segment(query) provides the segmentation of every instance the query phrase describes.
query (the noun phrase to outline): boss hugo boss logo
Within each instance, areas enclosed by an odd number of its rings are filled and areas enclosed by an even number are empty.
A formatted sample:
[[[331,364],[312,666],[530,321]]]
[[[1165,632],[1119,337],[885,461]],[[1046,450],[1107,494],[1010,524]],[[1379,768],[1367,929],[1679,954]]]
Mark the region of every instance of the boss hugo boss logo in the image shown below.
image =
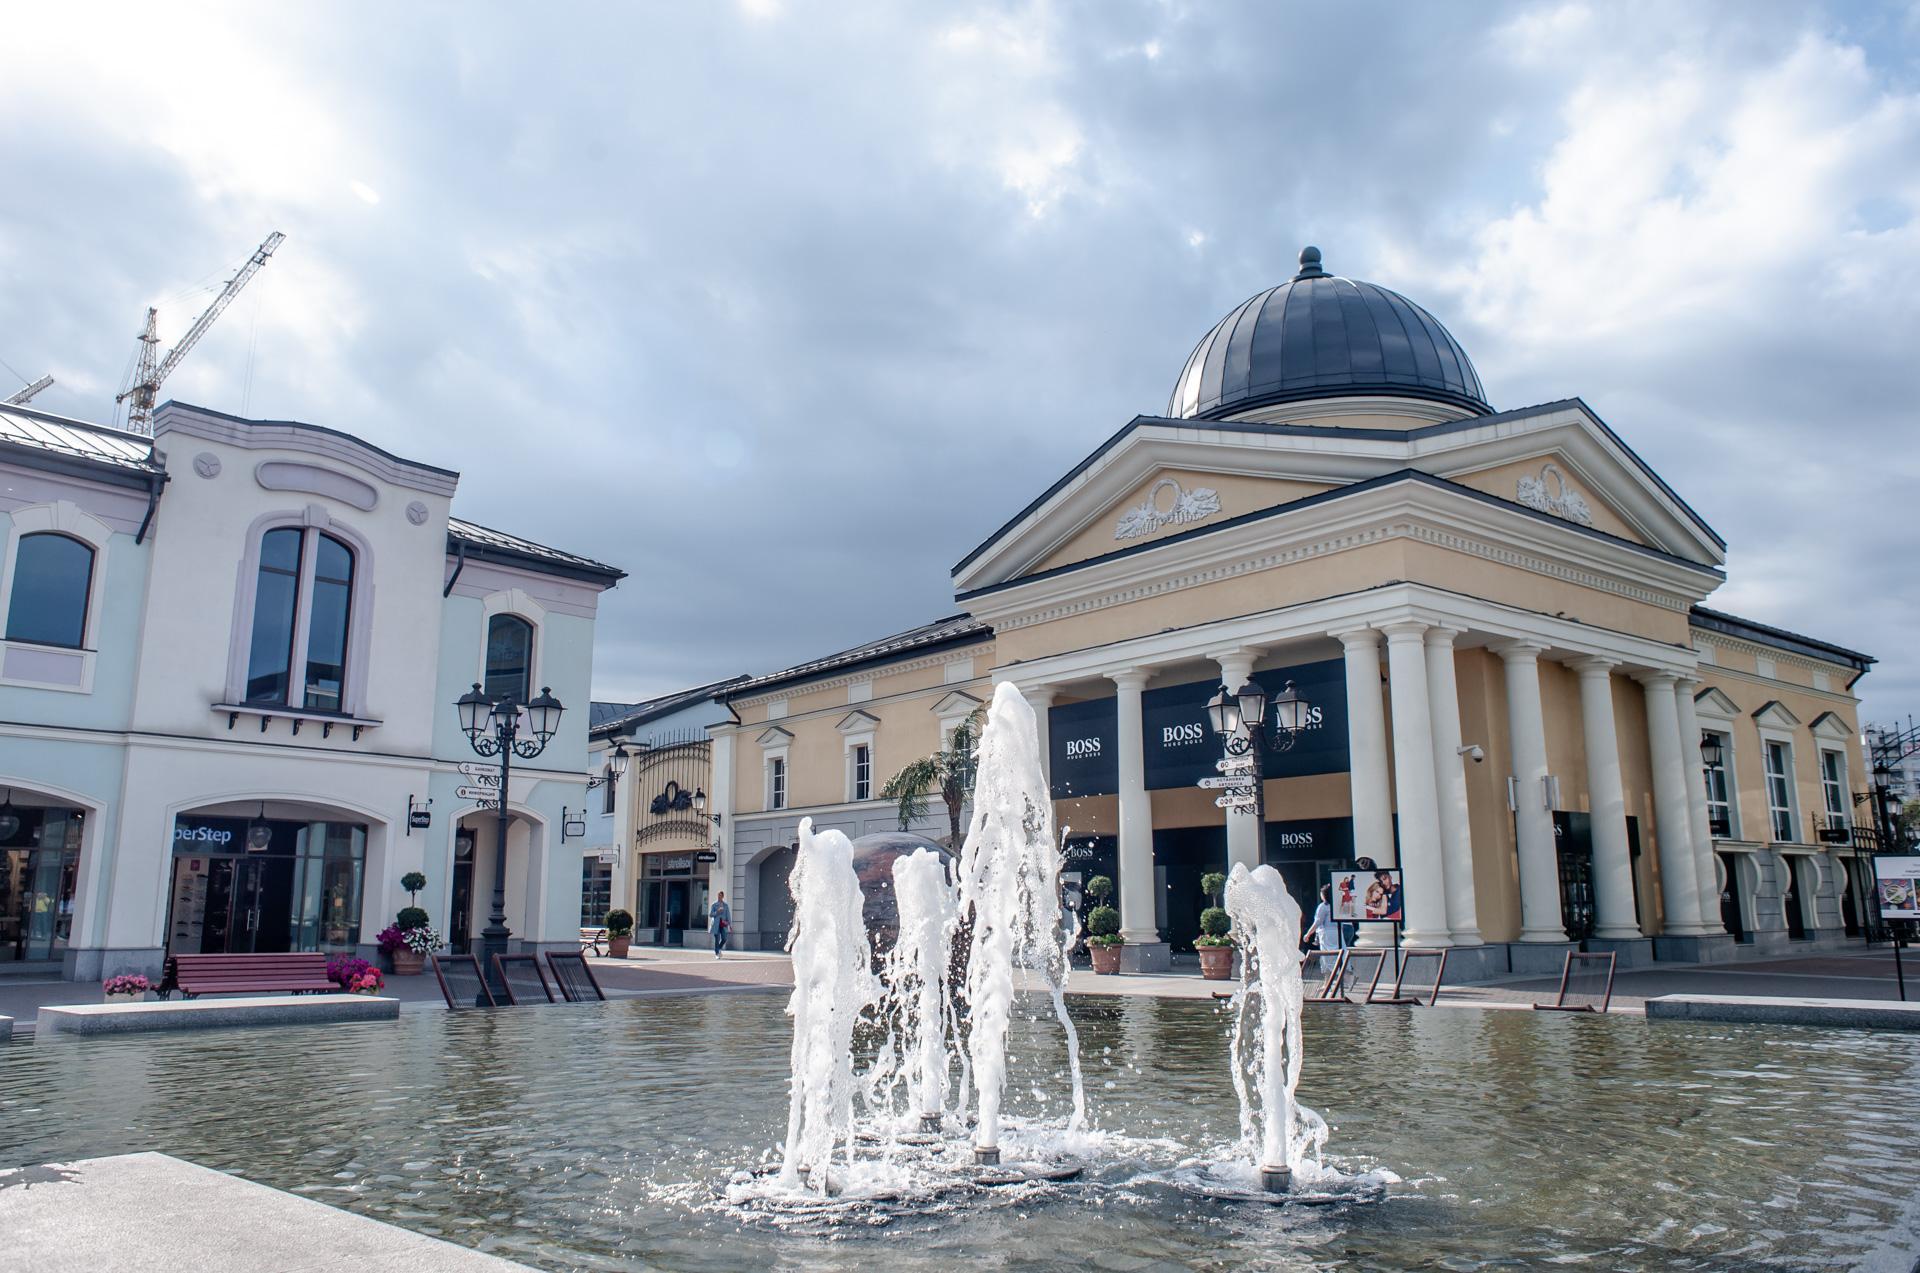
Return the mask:
[[[1198,722],[1162,727],[1162,746],[1183,746],[1203,742],[1206,736],[1205,724]]]
[[[1090,738],[1070,739],[1065,742],[1065,755],[1071,759],[1076,759],[1096,757],[1102,755],[1103,741],[1099,736]]]
[[[1277,837],[1279,846],[1285,848],[1312,848],[1314,844],[1314,834],[1309,831],[1298,831],[1296,832],[1282,832]]]

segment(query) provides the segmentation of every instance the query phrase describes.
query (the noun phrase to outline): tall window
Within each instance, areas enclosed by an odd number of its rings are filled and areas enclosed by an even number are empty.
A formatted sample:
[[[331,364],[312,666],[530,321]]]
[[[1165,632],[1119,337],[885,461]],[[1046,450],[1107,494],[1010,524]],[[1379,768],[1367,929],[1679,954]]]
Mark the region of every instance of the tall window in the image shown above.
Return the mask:
[[[1767,742],[1765,746],[1767,794],[1773,841],[1791,843],[1795,840],[1791,793],[1791,759],[1788,745],[1778,742]]]
[[[1840,752],[1828,750],[1821,752],[1823,798],[1825,807],[1826,823],[1829,829],[1843,829],[1847,827],[1847,809],[1844,758]]]
[[[865,801],[871,799],[872,778],[871,749],[868,744],[859,744],[852,748],[852,787],[851,800],[856,801]]]
[[[21,536],[17,546],[6,635],[7,640],[75,648],[84,646],[94,549],[77,539],[54,532],[36,532]]]
[[[580,927],[585,928],[598,928],[604,926],[608,912],[612,905],[612,864],[599,861],[596,856],[583,858],[583,870],[580,917]]]
[[[610,764],[603,769],[602,779],[603,801],[603,813],[612,815],[615,811],[617,783]]]
[[[787,763],[784,757],[771,757],[768,762],[768,808],[773,809],[784,809],[787,805]]]
[[[284,527],[268,531],[262,539],[255,591],[246,691],[247,703],[289,705],[319,711],[344,711],[354,567],[353,551],[340,539],[311,529]]]
[[[533,628],[529,621],[516,615],[500,614],[491,617],[488,627],[485,676],[485,692],[492,697],[509,697],[516,702],[525,703],[531,698]]]
[[[1725,734],[1714,734],[1720,745],[1720,758],[1716,763],[1704,766],[1706,793],[1711,835],[1728,839],[1733,837],[1730,779],[1727,766],[1731,753],[1731,738]]]

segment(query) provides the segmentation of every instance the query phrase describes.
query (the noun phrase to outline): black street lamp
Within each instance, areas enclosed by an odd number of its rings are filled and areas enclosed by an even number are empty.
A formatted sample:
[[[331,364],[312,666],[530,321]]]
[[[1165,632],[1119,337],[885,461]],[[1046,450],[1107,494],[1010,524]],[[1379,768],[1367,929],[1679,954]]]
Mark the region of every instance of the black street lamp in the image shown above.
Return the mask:
[[[505,953],[510,932],[505,923],[504,896],[509,816],[507,808],[512,757],[530,760],[541,754],[557,730],[564,707],[545,686],[534,700],[520,705],[509,694],[490,698],[478,683],[456,702],[461,727],[477,755],[500,757],[500,773],[496,799],[497,833],[490,920],[481,935],[483,974],[499,990],[500,974],[495,957]]]
[[[1704,730],[1701,737],[1700,750],[1704,766],[1709,769],[1718,769],[1723,761],[1723,746],[1718,735]]]
[[[1250,795],[1250,802],[1232,804],[1232,813],[1251,813],[1261,829],[1265,823],[1263,777],[1264,727],[1269,701],[1263,688],[1250,679],[1238,692],[1231,691],[1223,684],[1208,705],[1210,721],[1223,742],[1225,753],[1232,758],[1250,757],[1250,767],[1243,785],[1227,789],[1232,796],[1244,799]],[[1296,707],[1299,701],[1289,681],[1287,691]]]
[[[624,776],[630,762],[630,754],[623,744],[617,744],[608,757],[604,774],[597,776],[588,776],[587,789],[591,790],[609,783],[616,783]]]

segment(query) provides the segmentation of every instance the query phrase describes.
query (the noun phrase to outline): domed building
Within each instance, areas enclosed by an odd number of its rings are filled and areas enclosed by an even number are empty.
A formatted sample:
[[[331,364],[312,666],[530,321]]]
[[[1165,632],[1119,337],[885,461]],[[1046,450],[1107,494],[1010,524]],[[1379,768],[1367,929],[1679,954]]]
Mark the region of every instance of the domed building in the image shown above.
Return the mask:
[[[1705,608],[1725,577],[1726,543],[1681,495],[1578,397],[1496,412],[1467,350],[1428,309],[1386,287],[1333,274],[1310,246],[1292,277],[1233,306],[1178,366],[1165,414],[1136,416],[960,559],[951,574],[961,614],[734,686],[724,697],[739,722],[716,730],[716,772],[727,767],[723,864],[749,912],[756,866],[787,850],[802,815],[856,834],[894,824],[883,777],[931,750],[1004,679],[1038,708],[1058,826],[1070,828],[1064,886],[1072,898],[1097,874],[1115,881],[1128,966],[1153,970],[1192,946],[1207,871],[1271,862],[1309,911],[1322,888],[1396,871],[1402,946],[1448,949],[1450,979],[1558,970],[1567,950],[1613,951],[1624,966],[1844,942],[1868,914],[1856,794],[1867,789],[1854,688],[1873,660],[1844,646]],[[1258,687],[1275,707],[1261,727],[1261,810],[1220,782],[1223,745],[1206,708],[1221,685]],[[1391,945],[1391,927],[1357,923],[1359,944]],[[914,829],[940,835],[943,808]]]

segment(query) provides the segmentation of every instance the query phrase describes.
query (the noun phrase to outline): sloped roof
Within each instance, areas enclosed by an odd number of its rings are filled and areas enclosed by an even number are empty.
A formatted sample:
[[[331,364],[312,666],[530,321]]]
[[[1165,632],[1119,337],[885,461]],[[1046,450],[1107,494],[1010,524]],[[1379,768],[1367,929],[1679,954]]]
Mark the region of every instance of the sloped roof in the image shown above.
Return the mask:
[[[872,663],[883,662],[907,653],[926,650],[944,645],[959,645],[990,639],[993,633],[989,625],[967,614],[951,616],[764,676],[750,679],[726,692],[723,698],[729,700],[781,684],[799,681]]]
[[[676,691],[634,704],[594,704],[594,714],[590,724],[590,735],[607,736],[628,731],[636,727],[671,714],[706,699],[719,698],[724,690],[749,680],[747,674]],[[621,709],[602,716],[599,710],[604,707]]]
[[[450,552],[458,551],[464,544],[469,555],[507,560],[538,569],[564,568],[559,572],[604,579],[610,584],[626,577],[624,571],[593,559],[568,552],[458,518],[450,517],[448,521],[448,544]]]
[[[1690,609],[1690,622],[1694,626],[1805,656],[1854,667],[1858,672],[1864,672],[1877,661],[1873,656],[1815,638],[1696,605]]]
[[[0,446],[20,452],[34,452],[68,461],[148,476],[160,474],[164,471],[154,456],[152,438],[54,415],[16,404],[0,404]]]

